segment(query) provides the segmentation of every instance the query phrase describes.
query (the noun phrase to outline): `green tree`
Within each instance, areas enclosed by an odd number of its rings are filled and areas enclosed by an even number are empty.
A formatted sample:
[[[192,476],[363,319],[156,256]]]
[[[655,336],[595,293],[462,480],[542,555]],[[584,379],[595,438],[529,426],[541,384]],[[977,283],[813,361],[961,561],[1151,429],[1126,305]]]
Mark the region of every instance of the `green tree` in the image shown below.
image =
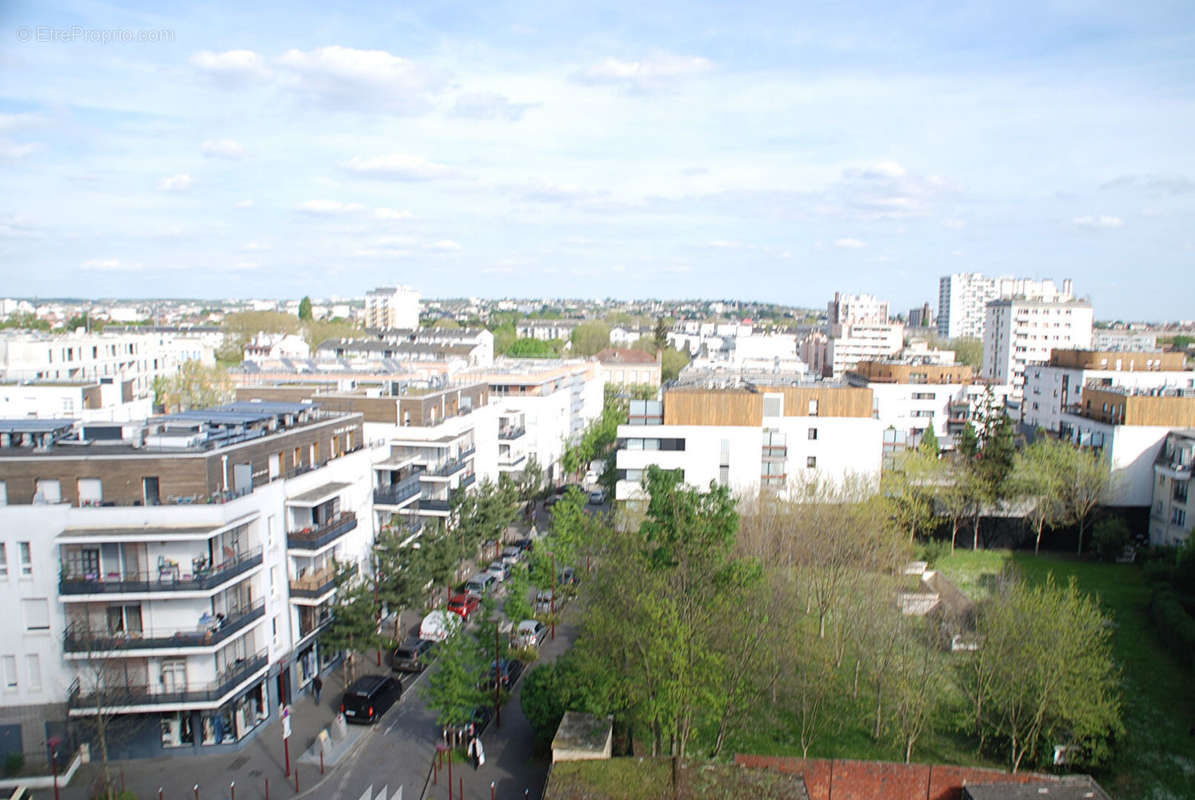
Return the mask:
[[[433,328],[442,329],[460,329],[461,327],[460,323],[455,318],[444,316],[436,320],[432,325]]]
[[[918,447],[924,454],[937,458],[941,449],[938,439],[931,421],[924,432],[920,441]]]
[[[302,321],[310,321],[313,319],[312,306],[312,302],[309,296],[304,296],[300,302],[298,310],[298,318]]]
[[[488,542],[500,542],[506,529],[517,517],[520,504],[517,487],[509,481],[494,483],[486,479],[477,484],[475,491],[460,491],[454,494],[450,517],[454,521],[453,534],[462,544],[462,552],[469,553]]]
[[[532,338],[518,338],[511,342],[506,351],[506,355],[516,358],[553,358],[559,356],[559,350],[549,342]]]
[[[427,573],[426,552],[423,548],[404,543],[410,533],[406,526],[392,526],[383,529],[376,539],[373,550],[375,560],[379,599],[395,617],[395,639],[399,638],[398,619],[403,609],[420,606],[423,600],[430,578]]]
[[[981,368],[983,356],[983,343],[979,338],[961,337],[949,341],[946,346],[954,351],[956,360],[958,363],[970,366],[977,370]]]
[[[518,338],[516,327],[513,323],[509,323],[496,326],[490,330],[494,336],[494,351],[495,355],[507,355],[512,345]]]
[[[1048,525],[1052,527],[1064,521],[1064,509],[1061,502],[1062,484],[1061,480],[1066,454],[1060,451],[1070,446],[1044,435],[1039,435],[1034,441],[1016,455],[1011,476],[1011,494],[1025,503],[1025,521],[1035,533],[1035,555],[1039,553],[1044,528]]]
[[[436,713],[436,722],[444,729],[465,725],[470,721],[475,710],[489,702],[489,695],[479,687],[479,680],[487,660],[475,637],[458,626],[438,648],[436,669],[431,670],[423,689],[423,694],[430,709]]]
[[[661,372],[662,381],[669,381],[677,379],[681,370],[688,365],[690,359],[687,353],[671,348],[667,348],[662,351]]]
[[[520,621],[533,618],[534,611],[530,599],[531,584],[528,573],[528,567],[524,564],[518,564],[512,569],[511,574],[505,583],[506,598],[504,606],[504,611],[508,619],[513,623],[517,625]]]
[[[908,533],[910,542],[914,541],[919,530],[927,529],[934,520],[934,494],[939,484],[947,479],[935,454],[930,456],[918,449],[906,451],[898,455],[891,469],[884,470],[881,479],[881,492],[888,502],[893,516]]]
[[[103,321],[93,320],[87,312],[85,312],[72,318],[65,324],[65,328],[69,331],[73,331],[79,328],[82,328],[90,332],[97,332],[102,330],[106,324]]]
[[[572,352],[582,356],[592,356],[609,346],[610,328],[603,323],[594,321],[580,324],[573,331],[571,336]]]
[[[1065,521],[1077,526],[1078,539],[1077,552],[1082,553],[1085,530],[1090,517],[1111,487],[1112,481],[1109,463],[1099,451],[1089,448],[1066,446],[1059,449],[1058,475],[1059,481],[1059,501]]]
[[[657,351],[666,349],[668,345],[667,335],[671,327],[668,321],[664,317],[660,317],[656,321],[653,331],[653,342]]]
[[[341,567],[336,578],[337,591],[333,604],[331,624],[320,634],[321,648],[333,653],[343,651],[345,655],[345,679],[347,685],[354,680],[357,654],[384,647],[388,642],[380,633],[378,627],[378,610],[371,582],[356,580],[348,567]]]
[[[984,646],[960,664],[960,681],[972,699],[982,739],[1006,748],[1009,767],[1015,772],[1025,765],[1050,764],[1052,743],[1077,745],[1080,760],[1095,765],[1109,758],[1113,738],[1122,733],[1120,675],[1111,652],[1111,630],[1096,601],[1080,592],[1073,577],[1066,588],[1058,587],[1051,578],[1037,587],[1015,580],[979,608],[976,627]]]
[[[218,406],[231,400],[235,392],[234,382],[226,369],[218,365],[207,367],[197,360],[187,360],[177,373],[169,378],[158,377],[154,382],[155,404],[169,411],[177,411]]]

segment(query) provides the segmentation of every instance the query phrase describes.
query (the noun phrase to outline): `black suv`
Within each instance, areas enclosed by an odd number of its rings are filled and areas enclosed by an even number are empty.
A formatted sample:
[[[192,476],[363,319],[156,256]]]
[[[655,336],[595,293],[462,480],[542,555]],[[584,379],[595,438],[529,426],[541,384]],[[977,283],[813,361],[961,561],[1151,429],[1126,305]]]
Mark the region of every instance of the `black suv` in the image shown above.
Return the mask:
[[[401,696],[402,686],[398,680],[391,676],[371,675],[359,678],[345,693],[342,700],[341,709],[347,722],[370,724],[374,722]]]
[[[394,650],[391,663],[393,670],[401,672],[422,672],[430,663],[436,643],[432,640],[410,637]]]

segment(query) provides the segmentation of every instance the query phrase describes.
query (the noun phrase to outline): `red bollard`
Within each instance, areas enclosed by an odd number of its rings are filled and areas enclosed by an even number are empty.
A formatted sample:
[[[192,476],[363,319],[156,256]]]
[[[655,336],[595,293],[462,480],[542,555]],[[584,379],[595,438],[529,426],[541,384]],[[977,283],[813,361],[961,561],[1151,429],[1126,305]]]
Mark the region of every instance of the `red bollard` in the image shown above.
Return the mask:
[[[235,800],[235,780],[230,783],[230,800]]]
[[[295,785],[296,793],[300,793],[299,771],[296,764],[294,769]]]
[[[495,782],[491,781],[491,800],[495,800]]]
[[[194,784],[193,790],[194,792],[194,796],[195,800],[199,800],[199,788],[198,784]]]
[[[433,759],[433,785],[438,785],[438,753],[437,757]]]
[[[320,751],[320,774],[323,775],[325,774],[324,761],[324,756],[322,748]]]
[[[458,777],[458,796],[459,800],[464,800],[463,789],[463,777]]]
[[[158,791],[158,800],[163,800],[163,790],[161,786]]]
[[[123,794],[126,790],[125,781],[125,775],[122,766],[120,769],[121,791]]]
[[[268,776],[265,780],[265,800],[269,800],[269,781]],[[161,800],[161,798],[158,799]]]

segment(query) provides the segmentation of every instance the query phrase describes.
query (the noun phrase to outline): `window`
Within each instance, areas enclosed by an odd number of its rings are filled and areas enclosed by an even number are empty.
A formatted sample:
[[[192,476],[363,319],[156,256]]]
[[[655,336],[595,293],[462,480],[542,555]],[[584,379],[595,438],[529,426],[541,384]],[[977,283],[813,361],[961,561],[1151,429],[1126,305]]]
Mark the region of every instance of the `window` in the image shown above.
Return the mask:
[[[36,484],[34,498],[34,504],[55,504],[61,502],[61,489],[60,482],[56,479],[37,479]]]
[[[6,543],[0,542],[0,577],[7,577],[8,575],[7,555],[6,548]]]
[[[1181,509],[1173,509],[1171,523],[1178,526],[1185,526],[1185,511]]]
[[[763,402],[763,416],[768,417],[778,417],[782,415],[783,411],[783,395],[765,395]]]
[[[270,581],[270,594],[272,597],[277,595],[277,566],[271,566],[269,575]]]
[[[48,600],[43,598],[21,600],[27,630],[31,631],[42,630],[49,630],[50,625]]]
[[[27,654],[26,658],[27,672],[29,680],[29,689],[36,691],[40,691],[42,687],[40,668],[40,660],[38,654]]]
[[[808,440],[818,440],[818,428],[808,428]]]
[[[7,505],[7,494],[6,481],[0,480],[0,506],[4,506]]]
[[[18,686],[18,681],[16,659],[15,655],[4,655],[2,658],[3,674],[4,686],[6,691],[15,691]]]
[[[815,456],[808,456],[806,460],[806,464],[807,468],[811,469],[815,469],[817,461]]]
[[[31,576],[33,571],[32,567],[31,552],[31,546],[28,541],[18,542],[21,571],[21,576]]]
[[[935,400],[935,394],[931,392],[916,392],[912,394],[912,399],[917,400]]]
[[[92,506],[101,504],[103,496],[102,485],[102,480],[98,478],[79,478],[77,482],[78,500],[80,506]]]

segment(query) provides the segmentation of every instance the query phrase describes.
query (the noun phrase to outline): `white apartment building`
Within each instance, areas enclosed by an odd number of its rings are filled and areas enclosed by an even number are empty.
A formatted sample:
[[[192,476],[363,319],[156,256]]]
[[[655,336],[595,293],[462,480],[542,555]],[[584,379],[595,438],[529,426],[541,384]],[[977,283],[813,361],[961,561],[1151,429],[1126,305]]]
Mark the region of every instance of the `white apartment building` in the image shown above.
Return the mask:
[[[153,397],[134,398],[122,384],[81,381],[0,381],[0,419],[31,418],[73,418],[86,422],[109,421],[129,421],[145,419],[153,413]]]
[[[544,341],[559,340],[568,341],[576,328],[581,324],[581,320],[551,319],[538,320],[523,320],[517,323],[516,332],[519,338],[531,338]]]
[[[604,385],[609,385],[618,387],[643,386],[659,387],[661,383],[661,364],[659,358],[641,350],[606,348],[596,354],[595,359],[598,363],[600,379]]]
[[[1021,405],[1021,423],[1028,427],[1039,428],[1058,433],[1064,413],[1077,409],[1083,401],[1083,388],[1089,384],[1105,387],[1119,387],[1138,391],[1171,387],[1195,388],[1195,373],[1185,369],[1185,359],[1182,353],[1084,350],[1055,350],[1047,363],[1026,368],[1023,401]]]
[[[887,301],[882,301],[869,294],[845,294],[836,292],[833,300],[827,303],[828,320],[831,325],[886,325],[889,320],[889,305]]]
[[[815,384],[795,386],[719,389],[688,387],[667,390],[662,401],[631,401],[629,424],[618,427],[616,500],[636,500],[644,497],[642,482],[648,466],[682,470],[685,483],[700,489],[713,483],[728,487],[736,495],[755,496],[764,491],[786,494],[792,486],[814,478],[837,485],[856,477],[878,485],[882,461],[882,426],[872,415],[872,397],[869,389]]]
[[[903,328],[901,324],[858,323],[849,325],[835,324],[829,326],[828,337],[815,333],[808,336],[803,344],[801,356],[806,359],[814,373],[829,377],[840,378],[862,360],[878,360],[893,357],[903,349]]]
[[[385,330],[395,329],[414,330],[419,329],[420,294],[415,290],[407,286],[378,287],[367,292],[365,298],[365,326],[370,329]]]
[[[963,337],[983,339],[986,321],[986,306],[991,301],[1016,297],[1054,302],[1064,302],[1074,299],[1072,280],[1063,280],[1061,290],[1049,279],[1041,281],[1008,277],[991,278],[978,273],[959,273],[945,276],[940,279],[939,301],[937,323],[939,336],[949,339]]]
[[[318,634],[329,623],[336,565],[362,569],[373,540],[369,451],[363,448],[361,415],[324,413],[306,404],[243,403],[108,427],[112,437],[98,435],[101,425],[89,426],[91,440],[70,420],[0,420],[0,601],[15,611],[0,623],[0,661],[5,681],[0,700],[0,721],[20,727],[23,750],[41,750],[47,721],[87,725],[98,709],[121,715],[121,737],[111,743],[113,758],[209,752],[248,741],[339,654],[321,651]]]
[[[215,349],[204,336],[181,333],[78,333],[56,334],[17,332],[0,333],[0,379],[22,381],[83,381],[117,385],[129,399],[153,398],[155,378],[173,376],[187,360],[196,360],[208,366],[215,364]]]
[[[1053,350],[1090,349],[1092,340],[1093,310],[1089,303],[1078,301],[1054,302],[1014,298],[993,301],[988,304],[984,332],[983,377],[995,382],[1012,384],[1015,397],[1020,397],[1025,383],[1026,368],[1030,365],[1048,362]]]
[[[1188,539],[1195,524],[1195,504],[1192,500],[1190,491],[1193,464],[1195,464],[1195,429],[1187,429],[1169,433],[1153,465],[1154,471],[1153,500],[1150,511],[1150,543],[1154,545],[1182,545]]]
[[[1156,333],[1126,329],[1118,329],[1096,328],[1093,332],[1093,349],[1100,351],[1139,352],[1150,352],[1158,350]]]

